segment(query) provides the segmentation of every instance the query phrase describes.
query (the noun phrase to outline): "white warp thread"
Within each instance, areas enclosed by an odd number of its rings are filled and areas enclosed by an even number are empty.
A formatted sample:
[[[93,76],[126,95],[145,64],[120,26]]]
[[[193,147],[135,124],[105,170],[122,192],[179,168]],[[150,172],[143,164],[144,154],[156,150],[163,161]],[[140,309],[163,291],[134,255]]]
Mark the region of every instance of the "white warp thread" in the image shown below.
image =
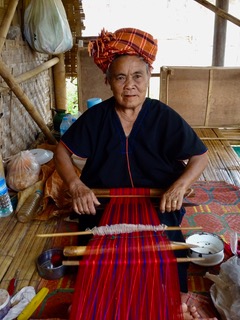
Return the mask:
[[[166,230],[167,226],[163,224],[157,225],[148,225],[136,224],[138,225],[132,224],[117,224],[109,226],[109,225],[99,227],[95,227],[91,229],[86,229],[86,231],[91,231],[93,235],[100,235],[98,236],[107,235],[111,235],[115,234],[128,233],[146,231],[154,231],[154,232]]]

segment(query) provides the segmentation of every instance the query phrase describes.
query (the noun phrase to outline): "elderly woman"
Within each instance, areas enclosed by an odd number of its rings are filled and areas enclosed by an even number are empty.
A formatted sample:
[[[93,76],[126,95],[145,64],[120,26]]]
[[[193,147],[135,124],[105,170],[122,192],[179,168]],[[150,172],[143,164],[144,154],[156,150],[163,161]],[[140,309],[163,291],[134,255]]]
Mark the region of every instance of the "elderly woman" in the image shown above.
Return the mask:
[[[72,198],[73,210],[79,214],[80,226],[83,229],[97,225],[101,215],[96,209],[100,203],[91,189],[96,188],[140,187],[151,188],[160,188],[165,190],[163,196],[159,200],[158,213],[160,222],[170,226],[179,226],[185,211],[182,207],[183,199],[187,190],[198,178],[207,165],[207,149],[189,125],[173,110],[168,106],[157,100],[146,98],[146,94],[151,74],[152,64],[155,58],[157,50],[157,44],[151,35],[136,29],[127,28],[118,30],[114,33],[102,32],[98,39],[90,44],[90,49],[96,63],[106,75],[106,79],[113,93],[113,97],[87,110],[70,128],[64,135],[56,148],[55,157],[56,168],[68,188]],[[74,169],[71,158],[72,154],[87,160],[79,179]],[[179,274],[181,291],[187,292],[187,268],[181,263]],[[184,241],[181,231],[169,233],[169,240]]]

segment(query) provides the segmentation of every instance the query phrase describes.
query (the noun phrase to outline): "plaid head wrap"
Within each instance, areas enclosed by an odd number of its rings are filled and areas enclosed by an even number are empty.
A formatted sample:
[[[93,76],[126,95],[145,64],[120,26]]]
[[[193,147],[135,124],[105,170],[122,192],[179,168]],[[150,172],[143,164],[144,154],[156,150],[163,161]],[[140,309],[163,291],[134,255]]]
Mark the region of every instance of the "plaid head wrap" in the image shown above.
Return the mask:
[[[132,28],[123,28],[118,30],[113,33],[108,32],[103,29],[100,34],[98,38],[94,41],[89,42],[88,49],[90,55],[94,57],[94,62],[105,74],[111,62],[118,56],[121,55],[137,55],[141,57],[151,66],[155,59],[157,51],[157,40],[153,38],[150,34],[140,30]]]

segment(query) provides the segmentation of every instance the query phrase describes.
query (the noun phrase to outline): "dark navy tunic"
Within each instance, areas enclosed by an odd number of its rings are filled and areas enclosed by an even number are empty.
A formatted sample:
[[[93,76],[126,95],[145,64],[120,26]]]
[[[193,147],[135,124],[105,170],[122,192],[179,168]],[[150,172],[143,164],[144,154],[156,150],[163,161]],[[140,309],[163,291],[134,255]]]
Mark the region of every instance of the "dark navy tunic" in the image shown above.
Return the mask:
[[[182,173],[185,165],[182,161],[192,156],[204,153],[207,149],[192,129],[176,112],[166,105],[157,100],[146,98],[142,108],[135,122],[130,135],[126,137],[117,114],[114,108],[115,102],[114,98],[111,98],[87,110],[70,128],[62,137],[62,141],[72,153],[80,157],[88,159],[81,175],[81,179],[87,186],[92,187],[112,188],[115,187],[138,187],[165,188],[172,184]]]

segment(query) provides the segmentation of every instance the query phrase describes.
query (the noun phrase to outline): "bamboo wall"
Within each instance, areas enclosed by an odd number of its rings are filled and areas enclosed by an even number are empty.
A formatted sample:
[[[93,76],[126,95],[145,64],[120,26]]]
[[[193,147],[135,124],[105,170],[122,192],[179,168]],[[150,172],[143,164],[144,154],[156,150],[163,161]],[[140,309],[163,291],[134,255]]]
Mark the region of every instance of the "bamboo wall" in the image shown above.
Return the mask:
[[[3,159],[9,158],[8,157],[28,148],[34,142],[43,128],[35,123],[33,116],[30,116],[29,109],[20,102],[24,98],[28,100],[32,109],[32,114],[36,113],[43,125],[47,128],[47,124],[51,123],[52,119],[52,113],[51,108],[54,102],[53,89],[52,73],[51,69],[45,69],[38,73],[30,72],[44,63],[49,59],[49,55],[39,53],[32,51],[27,43],[23,40],[22,31],[22,23],[24,0],[14,1],[16,0],[0,0],[1,43],[0,58],[1,71],[0,82],[0,152]],[[17,95],[14,94],[16,87],[21,94]],[[30,73],[31,77],[23,77],[26,72]],[[6,83],[6,78],[9,79],[10,85]]]
[[[0,121],[0,131],[1,151],[3,159],[29,147],[33,142],[41,131],[40,129],[20,102],[11,90],[7,89],[3,89],[5,82],[0,76],[0,88],[1,92],[0,105],[0,112],[1,116]],[[32,69],[48,60],[48,55],[41,54],[31,51],[26,42],[19,40],[7,40],[4,45],[1,57],[16,78],[20,75]],[[30,100],[34,105],[46,124],[50,123],[52,119],[52,113],[51,108],[53,101],[51,89],[52,87],[52,80],[51,71],[47,70],[22,83],[21,82],[21,87],[27,95]]]

